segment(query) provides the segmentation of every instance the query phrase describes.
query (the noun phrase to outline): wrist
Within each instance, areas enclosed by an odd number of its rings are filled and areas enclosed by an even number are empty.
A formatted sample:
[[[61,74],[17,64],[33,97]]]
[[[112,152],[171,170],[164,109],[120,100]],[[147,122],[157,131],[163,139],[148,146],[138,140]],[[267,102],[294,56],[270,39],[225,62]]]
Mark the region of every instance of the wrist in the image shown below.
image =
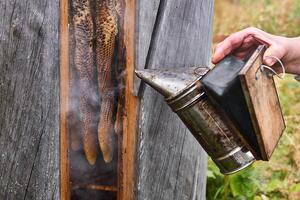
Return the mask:
[[[300,75],[300,37],[296,37],[294,38],[286,38],[286,43],[285,47],[287,52],[286,51],[286,55],[283,57],[283,61],[285,66],[288,73],[297,74],[295,75]]]

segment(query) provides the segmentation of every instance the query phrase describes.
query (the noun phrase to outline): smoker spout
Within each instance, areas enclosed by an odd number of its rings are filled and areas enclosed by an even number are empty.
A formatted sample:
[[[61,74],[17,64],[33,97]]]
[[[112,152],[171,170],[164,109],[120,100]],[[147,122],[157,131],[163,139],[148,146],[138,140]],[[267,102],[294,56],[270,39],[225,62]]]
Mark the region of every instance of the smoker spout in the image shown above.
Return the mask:
[[[137,70],[135,71],[136,75],[149,85],[160,93],[165,97],[167,98],[175,95],[197,80],[198,80],[210,70],[206,67],[193,67],[189,68],[175,68],[163,69],[165,68],[159,69],[151,69]]]

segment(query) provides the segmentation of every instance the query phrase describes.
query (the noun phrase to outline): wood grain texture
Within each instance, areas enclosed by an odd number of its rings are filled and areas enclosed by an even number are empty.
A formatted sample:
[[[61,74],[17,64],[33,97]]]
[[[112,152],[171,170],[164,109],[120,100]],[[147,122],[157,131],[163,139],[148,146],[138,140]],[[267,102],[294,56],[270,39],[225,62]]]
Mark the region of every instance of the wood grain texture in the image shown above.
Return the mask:
[[[156,34],[154,27],[156,22],[157,24],[161,17],[157,17],[160,1],[161,0],[138,0],[136,3],[138,9],[136,9],[137,14],[136,15],[137,22],[136,31],[136,56],[135,63],[136,69],[144,69],[146,64],[147,57],[151,42],[151,38],[155,37],[155,32]],[[140,87],[141,82],[140,78],[134,77],[134,94],[137,95]]]
[[[119,171],[119,187],[118,200],[128,200],[135,199],[134,194],[136,175],[135,171],[136,163],[136,146],[137,122],[138,110],[139,106],[139,102],[137,97],[133,95],[134,72],[135,50],[135,30],[131,27],[135,27],[135,18],[136,2],[137,0],[125,0],[124,25],[124,31],[123,38],[124,44],[126,48],[126,65],[125,98],[125,110],[123,124],[122,146],[121,150],[120,163],[122,172]]]
[[[61,0],[60,5],[60,81],[60,141],[60,200],[66,200],[70,199],[70,180],[69,155],[68,150],[70,145],[69,142],[69,128],[68,124],[69,98],[69,86],[72,85],[70,79],[73,80],[73,77],[71,77],[69,67],[69,29],[68,25],[69,19],[68,21],[69,0]]]
[[[243,69],[239,74],[243,88],[244,94],[246,99],[252,122],[258,142],[263,160],[269,160],[278,143],[285,128],[285,124],[279,101],[278,96],[273,78],[268,76],[268,69],[260,70],[260,67],[262,63],[262,58],[264,50],[261,46],[252,56],[247,63]]]
[[[137,158],[137,173],[136,194],[137,199],[178,199],[182,200],[187,199],[205,199],[206,171],[206,154],[190,133],[179,119],[166,104],[162,96],[149,87],[140,93],[142,95],[141,100],[139,120],[139,136]],[[151,40],[151,47],[147,55],[148,59],[146,68],[169,67],[188,67],[202,65],[208,65],[211,49],[212,16],[213,12],[213,1],[201,0],[188,0],[186,1],[176,0],[170,1],[161,1],[159,7],[159,19],[155,25],[155,29],[156,33]]]
[[[0,4],[0,100],[0,131],[0,199],[59,199],[59,72],[59,55],[58,51],[59,47],[58,29],[59,23],[59,0],[53,0],[49,1],[45,0],[29,0],[25,1],[21,0],[2,0]]]

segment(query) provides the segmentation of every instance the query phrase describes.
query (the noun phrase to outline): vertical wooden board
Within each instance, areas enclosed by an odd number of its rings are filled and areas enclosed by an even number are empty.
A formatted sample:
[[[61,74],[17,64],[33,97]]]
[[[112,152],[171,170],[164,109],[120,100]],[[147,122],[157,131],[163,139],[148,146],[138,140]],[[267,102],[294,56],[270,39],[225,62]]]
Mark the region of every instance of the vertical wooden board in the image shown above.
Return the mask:
[[[160,7],[161,7],[160,12],[161,17],[155,28],[158,29],[155,38],[152,38],[153,46],[149,52],[148,51],[149,61],[147,68],[163,67],[188,67],[201,65],[205,65],[209,66],[210,61],[211,47],[212,22],[213,8],[213,2],[203,0],[199,1],[193,0],[182,1],[174,0],[172,1],[162,1]]]
[[[136,0],[125,0],[124,27],[124,36],[123,34],[124,45],[126,48],[126,70],[127,74],[125,82],[125,92],[124,96],[125,102],[125,111],[123,122],[122,148],[121,155],[121,162],[122,172],[119,172],[119,190],[120,190],[118,198],[120,200],[129,200],[134,199],[134,187],[136,174],[135,173],[136,138],[137,120],[137,115],[139,104],[138,99],[135,95],[134,97],[132,89],[134,84],[134,77],[135,55],[135,30],[131,27],[135,27],[136,21]]]
[[[137,199],[205,199],[206,169],[206,154],[176,115],[171,110],[164,101],[163,97],[147,86],[142,93],[139,120],[139,136],[137,158],[137,176],[136,193]],[[151,41],[151,48],[148,54],[148,68],[167,67],[184,67],[204,65],[208,65],[211,49],[212,20],[213,10],[213,1],[201,0],[190,0],[186,1],[176,0],[171,1],[160,1],[160,19],[156,24],[155,28],[156,33]]]
[[[186,136],[186,134],[192,134],[187,130],[178,134],[185,134],[183,144],[181,151],[180,160],[177,177],[178,177],[174,196],[178,199],[182,198],[183,199],[205,199],[206,185],[206,170],[207,166],[206,157],[202,149],[199,154],[195,153],[200,151],[198,150],[199,143],[192,137]],[[188,169],[191,169],[190,174],[187,178],[186,175]],[[193,146],[193,148],[190,147]]]
[[[59,68],[58,53],[58,30],[59,0],[50,1],[44,0],[37,1],[31,0],[26,1],[18,0],[14,1],[4,0],[0,4],[0,102],[0,153],[0,199],[59,199],[59,94],[59,85],[58,72]]]
[[[68,115],[69,105],[67,100],[69,96],[69,82],[70,78],[69,73],[70,72],[69,67],[69,40],[70,42],[69,33],[69,28],[68,24],[69,24],[68,18],[69,2],[68,0],[61,0],[60,3],[60,145],[60,199],[65,200],[70,199],[71,192],[70,189],[70,185],[69,178],[70,180],[69,159],[69,155],[68,151],[69,147],[68,121]]]
[[[152,35],[155,35],[154,30],[155,23],[160,19],[157,17],[157,13],[159,8],[160,0],[137,0],[136,5],[137,5],[137,9],[136,10],[137,14],[136,39],[136,69],[141,69],[145,68],[147,57],[148,52],[150,47],[151,39]],[[140,85],[141,82],[139,78],[135,77],[134,82],[135,82],[134,87],[134,94],[137,95]]]

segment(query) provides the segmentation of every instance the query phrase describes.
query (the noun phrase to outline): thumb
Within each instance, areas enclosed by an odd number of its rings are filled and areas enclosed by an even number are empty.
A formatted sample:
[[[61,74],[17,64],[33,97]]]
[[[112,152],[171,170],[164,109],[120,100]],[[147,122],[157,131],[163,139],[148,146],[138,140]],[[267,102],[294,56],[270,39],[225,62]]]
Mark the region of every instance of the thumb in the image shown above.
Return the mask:
[[[275,45],[272,45],[268,47],[264,54],[263,58],[263,62],[265,65],[270,66],[274,65],[277,61],[274,57],[276,57],[281,60],[282,59],[284,55],[284,51],[279,46]]]

